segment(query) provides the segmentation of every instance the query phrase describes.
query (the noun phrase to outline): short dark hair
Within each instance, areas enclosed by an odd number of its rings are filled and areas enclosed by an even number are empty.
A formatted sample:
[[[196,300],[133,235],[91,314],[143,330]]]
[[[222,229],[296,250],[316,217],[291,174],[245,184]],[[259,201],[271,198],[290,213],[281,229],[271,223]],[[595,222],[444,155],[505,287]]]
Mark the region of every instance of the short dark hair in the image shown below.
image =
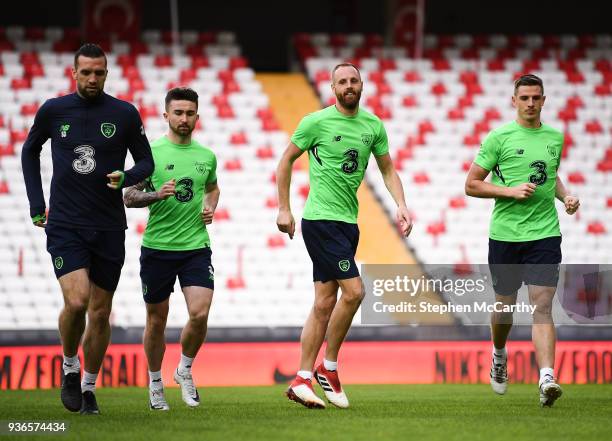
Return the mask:
[[[167,110],[170,102],[174,100],[184,100],[194,102],[196,105],[196,109],[198,106],[198,94],[192,89],[188,87],[175,87],[167,92],[165,99],[165,106]]]
[[[514,85],[514,94],[516,95],[517,91],[520,86],[540,86],[542,94],[544,96],[544,88],[542,79],[537,76],[533,74],[526,74],[521,76],[515,80]]]
[[[353,67],[357,72],[359,76],[359,77],[361,81],[361,75],[360,71],[358,67],[352,63],[346,62],[338,64],[332,69],[331,75],[332,83],[334,80],[334,75],[337,70],[342,67]]]
[[[105,64],[107,64],[107,59],[104,51],[99,45],[91,43],[86,43],[80,47],[77,51],[74,56],[74,64],[75,70],[77,67],[78,57],[82,56],[90,58],[98,58],[103,57],[105,61]]]

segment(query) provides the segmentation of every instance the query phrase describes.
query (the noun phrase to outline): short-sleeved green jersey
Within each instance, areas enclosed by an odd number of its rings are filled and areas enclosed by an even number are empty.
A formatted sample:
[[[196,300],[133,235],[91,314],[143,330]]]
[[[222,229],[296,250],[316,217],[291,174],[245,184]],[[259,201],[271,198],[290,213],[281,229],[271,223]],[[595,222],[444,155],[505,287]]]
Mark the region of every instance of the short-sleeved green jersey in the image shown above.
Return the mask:
[[[149,217],[142,244],[144,247],[161,250],[184,251],[210,247],[210,240],[206,227],[201,218],[206,185],[216,182],[216,158],[213,152],[195,141],[188,145],[176,145],[165,136],[151,144],[155,165],[155,169],[148,181],[146,191],[154,191],[161,188],[168,181],[175,178],[176,192],[174,196],[157,202],[149,206]]]
[[[474,163],[485,169],[493,172],[492,183],[499,186],[512,187],[525,183],[532,183],[537,185],[535,192],[528,199],[520,201],[510,198],[496,198],[490,226],[490,239],[513,242],[531,241],[560,235],[558,215],[555,206],[556,179],[565,138],[561,132],[543,123],[539,128],[532,129],[523,127],[515,121],[490,132],[482,144]]]
[[[333,105],[304,117],[293,134],[291,141],[300,149],[309,153],[310,190],[303,214],[303,219],[314,220],[334,220],[357,224],[358,207],[357,190],[363,179],[370,154],[380,156],[389,152],[386,132],[380,118],[360,108],[355,116],[344,115]]]

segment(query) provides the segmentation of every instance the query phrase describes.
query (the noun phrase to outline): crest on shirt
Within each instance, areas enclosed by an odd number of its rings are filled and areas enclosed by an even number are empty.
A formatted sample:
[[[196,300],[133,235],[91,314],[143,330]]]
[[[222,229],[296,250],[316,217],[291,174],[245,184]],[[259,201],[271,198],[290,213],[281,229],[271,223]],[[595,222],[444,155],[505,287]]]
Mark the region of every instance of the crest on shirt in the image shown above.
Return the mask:
[[[198,173],[203,174],[206,172],[206,164],[203,162],[195,162],[195,168]]]
[[[361,134],[361,138],[362,142],[364,145],[369,147],[371,144],[373,137],[373,135],[369,133],[363,133],[365,134]]]
[[[63,138],[65,138],[70,128],[70,124],[62,124],[60,127],[60,136]]]
[[[547,145],[547,150],[549,154],[552,158],[556,158],[557,156],[557,152],[554,146],[552,145]]]
[[[111,138],[116,132],[116,127],[114,124],[110,123],[102,123],[101,126],[101,133],[107,138]]]

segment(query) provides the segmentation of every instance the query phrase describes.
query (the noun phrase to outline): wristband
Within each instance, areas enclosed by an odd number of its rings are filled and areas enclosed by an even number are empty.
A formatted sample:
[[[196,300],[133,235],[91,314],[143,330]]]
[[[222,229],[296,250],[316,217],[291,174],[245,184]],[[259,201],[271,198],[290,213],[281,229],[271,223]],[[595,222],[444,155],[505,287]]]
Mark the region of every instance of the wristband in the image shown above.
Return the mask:
[[[45,223],[46,221],[46,214],[43,213],[35,216],[31,218],[33,223],[36,224],[36,223],[41,222]]]
[[[120,173],[120,176],[118,189],[122,188],[125,180],[125,174],[123,171],[119,170],[116,170],[112,172],[115,173]]]

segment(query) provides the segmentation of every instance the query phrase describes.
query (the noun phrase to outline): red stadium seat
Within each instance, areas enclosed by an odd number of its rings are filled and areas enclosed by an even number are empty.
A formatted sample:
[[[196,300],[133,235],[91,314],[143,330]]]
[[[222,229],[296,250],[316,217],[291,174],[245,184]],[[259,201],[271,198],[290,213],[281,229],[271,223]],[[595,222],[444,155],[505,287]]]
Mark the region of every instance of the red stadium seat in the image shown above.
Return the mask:
[[[429,175],[425,172],[418,172],[414,174],[413,178],[413,182],[416,184],[421,185],[425,185],[430,183]]]
[[[11,144],[6,144],[4,145],[0,144],[0,157],[3,156],[11,156],[15,154],[15,150],[13,145]]]
[[[276,196],[271,196],[267,198],[265,203],[265,207],[271,209],[277,209],[279,205],[278,202],[278,200]]]
[[[230,60],[229,65],[229,69],[234,70],[240,68],[244,68],[248,67],[248,61],[243,57],[232,57]]]
[[[594,91],[595,95],[602,96],[606,96],[612,94],[612,87],[608,84],[601,84],[596,86],[595,85]]]
[[[242,166],[241,161],[237,158],[226,161],[225,164],[224,169],[228,171],[238,171],[242,170]]]
[[[501,59],[495,59],[493,60],[489,60],[487,63],[487,70],[491,72],[497,72],[504,71],[505,69],[505,64],[503,60]]]
[[[603,133],[603,128],[601,124],[597,120],[593,120],[588,122],[585,124],[585,131],[588,133],[594,134],[598,134]]]
[[[285,247],[286,245],[285,239],[283,234],[274,234],[269,236],[267,242],[267,246],[270,248],[278,248]]]
[[[215,210],[214,217],[214,221],[217,222],[222,221],[226,221],[230,220],[230,214],[227,208],[218,208]]]
[[[568,175],[568,181],[573,184],[585,184],[586,180],[584,176],[580,171],[575,171],[577,172],[573,172]]]
[[[262,121],[262,128],[264,132],[277,131],[281,129],[281,128],[278,122],[274,118],[270,118]]]
[[[260,159],[272,159],[275,157],[274,150],[272,147],[268,146],[263,146],[265,147],[259,147],[256,151],[256,157]]]
[[[227,105],[221,105],[217,107],[217,116],[222,119],[234,118],[235,116],[234,112],[231,106]]]
[[[222,106],[230,106],[229,102],[228,97],[227,95],[221,94],[222,95],[217,95],[213,96],[212,100],[212,104],[213,104],[219,107]]]
[[[598,235],[602,234],[606,234],[607,232],[604,224],[599,221],[595,221],[588,224],[587,231],[590,234]]]
[[[20,89],[30,89],[31,87],[31,79],[26,77],[27,78],[16,78],[12,79],[11,84],[11,88],[15,90]]]
[[[417,99],[412,95],[408,95],[410,96],[405,96],[402,101],[403,106],[406,107],[414,107],[418,105]]]
[[[300,186],[298,192],[301,197],[305,199],[308,197],[309,192],[310,188],[309,184],[304,184]]]
[[[447,94],[447,90],[444,84],[440,82],[438,82],[431,86],[431,93],[434,95],[439,96]]]
[[[239,276],[234,276],[236,277],[228,277],[226,284],[226,288],[233,290],[238,289],[242,289],[246,288],[246,284],[244,279],[243,278]]]
[[[329,71],[325,70],[319,70],[315,75],[314,79],[316,83],[323,82],[330,82],[331,80],[331,75]]]
[[[463,120],[465,117],[463,110],[464,109],[458,108],[454,108],[456,109],[450,109],[447,114],[447,118],[450,120]]]
[[[24,142],[27,138],[27,137],[29,130],[26,128],[18,130],[11,130],[10,135],[11,143],[13,144],[20,143]]]
[[[169,67],[173,65],[173,63],[172,56],[168,55],[157,55],[154,60],[154,65],[157,67]]]
[[[458,196],[451,198],[449,201],[449,207],[453,209],[461,209],[466,207],[467,205],[466,201],[464,196]]]
[[[142,220],[144,221],[139,221],[136,226],[136,230],[139,235],[141,235],[145,232],[147,224],[147,221],[146,221]]]
[[[196,56],[192,56],[192,63],[191,67],[195,69],[201,68],[204,67],[208,67],[210,66],[209,61],[207,57],[202,55],[198,55]]]
[[[35,104],[26,104],[22,105],[21,110],[21,114],[25,116],[31,116],[35,115],[38,110],[39,107],[37,103],[33,103]]]
[[[411,70],[413,71],[409,71],[405,72],[404,77],[404,81],[409,83],[422,81],[422,78],[418,71]]]
[[[248,142],[246,134],[243,132],[238,132],[240,133],[235,133],[231,135],[230,139],[230,143],[234,145],[245,144],[249,143]]]
[[[496,120],[500,120],[501,118],[501,113],[495,108],[490,107],[492,108],[488,108],[485,112],[484,119],[488,121]]]
[[[189,68],[181,70],[180,75],[180,82],[184,84],[187,84],[194,80],[197,76],[197,70],[193,68]]]

